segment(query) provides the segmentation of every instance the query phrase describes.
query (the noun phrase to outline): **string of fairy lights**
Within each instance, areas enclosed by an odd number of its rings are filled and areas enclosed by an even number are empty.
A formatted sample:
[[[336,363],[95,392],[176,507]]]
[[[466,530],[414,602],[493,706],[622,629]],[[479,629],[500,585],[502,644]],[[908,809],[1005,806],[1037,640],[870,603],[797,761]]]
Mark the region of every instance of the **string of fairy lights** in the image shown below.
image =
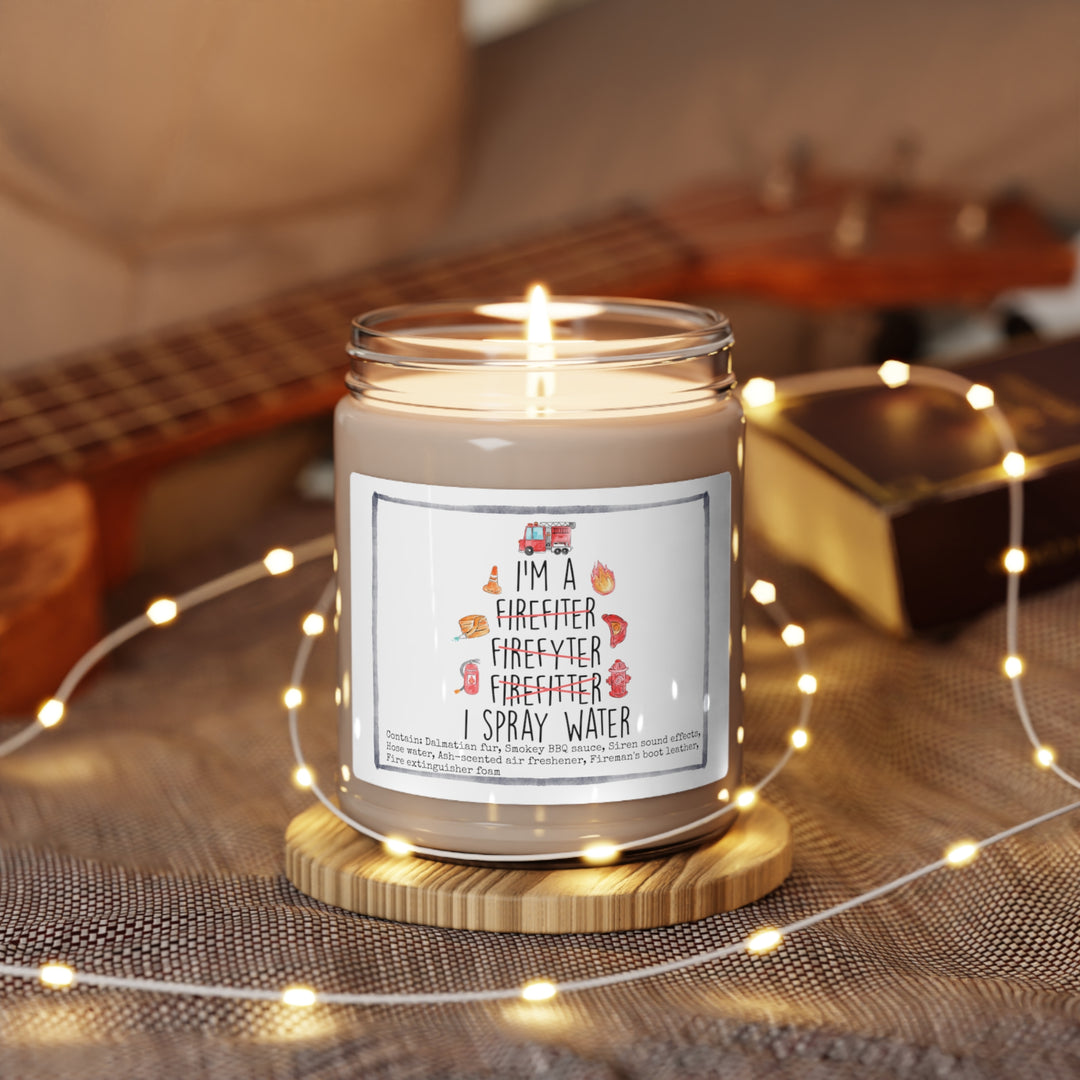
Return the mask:
[[[740,809],[749,809],[757,800],[758,794],[786,765],[795,751],[805,749],[809,744],[808,725],[813,695],[817,687],[816,678],[807,672],[808,662],[803,628],[788,621],[771,582],[758,580],[750,592],[760,603],[765,596],[772,617],[783,620],[782,638],[792,649],[802,672],[797,682],[802,698],[796,727],[790,733],[788,746],[768,773],[754,785],[740,788],[733,797],[726,787],[719,790],[717,799],[725,805],[687,825],[642,837],[619,846],[595,841],[584,848],[563,852],[514,855],[514,863],[577,860],[595,865],[614,862],[624,852],[655,845],[673,839]],[[292,780],[299,786],[310,789],[321,804],[342,822],[382,844],[391,855],[418,855],[474,862],[506,863],[506,856],[413,845],[398,837],[383,834],[354,819],[339,808],[320,788],[302,750],[298,726],[298,711],[305,698],[301,685],[313,643],[311,639],[322,633],[335,591],[335,580],[331,579],[317,605],[303,620],[305,635],[298,648],[289,686],[284,692],[283,700],[288,712],[289,734],[296,762]],[[736,733],[737,742],[743,743],[743,730],[741,726]]]
[[[356,1006],[493,1002],[520,999],[538,1003],[559,994],[601,989],[707,964],[741,953],[762,954],[777,950],[790,936],[881,898],[942,869],[970,864],[985,849],[1080,808],[1079,799],[980,840],[962,839],[948,847],[942,857],[840,903],[780,927],[766,927],[722,947],[612,974],[559,982],[540,977],[519,986],[454,992],[376,993],[332,993],[299,982],[276,990],[133,978],[76,970],[58,958],[39,965],[0,964],[0,975],[39,982],[50,989],[83,986],[253,1002],[275,1002],[298,1009],[320,1004]],[[992,425],[1003,452],[1000,467],[1008,488],[1009,512],[1008,543],[1001,556],[1006,578],[1005,654],[1001,661],[1024,733],[1032,747],[1034,764],[1079,789],[1080,780],[1058,763],[1056,750],[1040,740],[1025,699],[1022,677],[1026,667],[1018,643],[1019,582],[1028,562],[1022,543],[1024,458],[991,389],[952,372],[888,361],[878,369],[846,369],[786,378],[782,385],[757,377],[742,387],[741,398],[746,409],[768,408],[783,393],[853,390],[881,383],[893,389],[909,383],[941,388],[961,396]],[[0,743],[0,758],[12,753],[65,719],[69,699],[81,680],[105,656],[147,629],[171,624],[182,612],[268,576],[277,576],[333,552],[333,538],[327,535],[289,549],[273,548],[263,559],[172,598],[157,598],[145,611],[108,634],[77,661],[28,726]],[[750,806],[797,752],[809,746],[809,718],[818,683],[810,668],[803,628],[790,620],[771,582],[759,579],[747,591],[776,623],[798,669],[799,713],[786,748],[763,778],[733,794],[720,791],[720,809],[679,829],[647,836],[620,847],[595,844],[578,851],[533,856],[537,861],[575,858],[587,863],[607,863],[636,848],[650,846]],[[318,786],[299,739],[298,713],[306,698],[302,682],[315,641],[325,633],[336,591],[333,577],[312,610],[305,615],[289,684],[283,694],[295,764],[293,782],[310,791],[335,816],[383,845],[388,853],[405,858],[419,854],[498,862],[497,856],[419,847],[370,829],[343,813]]]

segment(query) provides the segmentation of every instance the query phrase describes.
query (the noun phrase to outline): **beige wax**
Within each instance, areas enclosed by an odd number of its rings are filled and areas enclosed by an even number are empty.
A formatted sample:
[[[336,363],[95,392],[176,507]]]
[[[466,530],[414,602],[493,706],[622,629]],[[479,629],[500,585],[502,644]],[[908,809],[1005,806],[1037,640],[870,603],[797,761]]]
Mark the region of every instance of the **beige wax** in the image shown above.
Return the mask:
[[[689,405],[561,414],[558,399],[515,415],[497,411],[409,407],[410,399],[438,397],[439,391],[412,393],[408,384],[431,378],[426,373],[394,372],[394,395],[406,404],[389,404],[372,395],[349,394],[340,402],[335,415],[335,438],[339,619],[341,775],[339,797],[343,810],[369,827],[417,846],[505,856],[573,851],[598,842],[622,845],[642,837],[685,826],[718,810],[734,794],[741,774],[741,600],[742,412],[728,388],[692,395]],[[488,489],[614,488],[676,481],[727,473],[731,476],[730,656],[727,734],[729,745],[727,774],[700,787],[648,798],[566,805],[516,805],[428,797],[421,777],[414,792],[405,793],[358,780],[351,772],[354,695],[349,676],[352,651],[350,597],[352,592],[349,481],[353,472],[384,479],[443,486]],[[723,830],[732,819],[730,815],[677,838],[683,843]],[[642,377],[629,372],[597,374],[612,381],[611,399],[618,399],[617,380]],[[661,377],[676,381],[690,377],[670,364]]]

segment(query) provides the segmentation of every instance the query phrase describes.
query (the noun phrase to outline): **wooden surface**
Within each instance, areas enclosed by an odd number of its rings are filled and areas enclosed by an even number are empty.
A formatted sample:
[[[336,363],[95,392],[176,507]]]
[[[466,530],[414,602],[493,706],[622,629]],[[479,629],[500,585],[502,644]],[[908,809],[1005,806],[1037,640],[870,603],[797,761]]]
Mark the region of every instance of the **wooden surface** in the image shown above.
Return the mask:
[[[347,910],[408,923],[488,931],[535,933],[586,933],[649,928],[688,922],[748,904],[776,888],[789,874],[792,863],[791,830],[783,813],[762,801],[741,815],[729,831],[716,841],[662,858],[607,866],[549,870],[466,866],[386,853],[381,845],[354,831],[319,804],[296,816],[286,832],[286,875],[305,894]]]

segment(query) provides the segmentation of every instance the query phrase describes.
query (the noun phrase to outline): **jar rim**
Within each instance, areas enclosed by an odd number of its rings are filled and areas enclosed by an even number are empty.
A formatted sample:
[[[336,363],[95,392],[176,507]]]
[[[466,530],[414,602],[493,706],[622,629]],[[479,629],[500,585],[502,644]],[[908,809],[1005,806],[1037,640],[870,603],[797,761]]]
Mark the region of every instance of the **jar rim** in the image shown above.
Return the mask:
[[[612,297],[554,295],[548,298],[556,333],[539,362],[552,367],[601,364],[636,365],[684,359],[729,348],[734,343],[729,319],[708,308],[675,301]],[[487,337],[483,334],[522,325],[517,319],[491,313],[499,308],[514,312],[525,307],[521,296],[402,303],[373,310],[353,319],[347,351],[355,362],[387,364],[397,367],[534,367],[538,361],[538,345],[522,335]],[[568,322],[581,336],[558,336]]]

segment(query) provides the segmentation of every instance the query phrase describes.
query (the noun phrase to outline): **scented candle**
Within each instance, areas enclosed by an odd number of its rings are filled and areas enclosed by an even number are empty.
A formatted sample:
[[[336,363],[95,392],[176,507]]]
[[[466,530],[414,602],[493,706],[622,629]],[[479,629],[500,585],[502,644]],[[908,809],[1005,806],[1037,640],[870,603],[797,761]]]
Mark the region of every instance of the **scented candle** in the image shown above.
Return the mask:
[[[386,836],[458,857],[536,858],[670,833],[644,853],[692,842],[723,831],[732,815],[701,824],[733,795],[740,775],[742,412],[733,392],[730,325],[711,311],[670,302],[534,296],[528,301],[454,302],[407,305],[373,312],[353,322],[348,392],[335,413],[341,806],[353,819]]]

